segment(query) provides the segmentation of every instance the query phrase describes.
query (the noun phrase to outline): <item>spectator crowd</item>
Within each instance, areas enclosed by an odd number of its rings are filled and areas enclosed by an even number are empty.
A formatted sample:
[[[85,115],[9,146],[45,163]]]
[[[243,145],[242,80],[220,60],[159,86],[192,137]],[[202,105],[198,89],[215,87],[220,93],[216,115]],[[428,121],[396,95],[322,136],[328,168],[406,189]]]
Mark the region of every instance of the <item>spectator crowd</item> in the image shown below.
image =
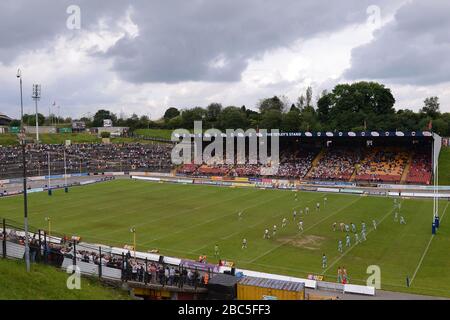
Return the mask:
[[[82,262],[121,270],[122,281],[132,281],[153,284],[183,287],[186,285],[193,287],[200,287],[207,284],[210,276],[210,272],[193,268],[187,268],[182,265],[170,265],[133,257],[129,251],[125,254],[119,255],[108,252],[108,248],[104,247],[104,253],[82,244],[74,244],[74,241],[64,238],[57,242],[55,237],[49,242],[50,237],[45,235],[42,231],[40,239],[36,234],[32,235],[29,240],[30,256],[31,263],[40,262],[54,265],[58,267],[62,266],[64,258],[74,259],[78,262]],[[6,233],[0,232],[0,243],[4,240],[22,245],[25,245],[25,239],[23,233],[19,234],[15,229],[9,229]]]
[[[50,162],[50,170],[51,174],[60,174],[64,172],[64,150],[66,154],[67,173],[92,172],[117,171],[144,170],[167,171],[171,170],[171,155],[172,145],[168,144],[148,143],[150,144],[131,143],[129,144],[86,144],[58,145],[39,144],[27,146],[27,170],[29,176],[35,176],[46,175],[48,172],[48,165]],[[6,147],[0,147],[0,177],[6,178],[17,177],[21,176],[23,168],[22,163],[22,150],[20,146],[10,146]]]

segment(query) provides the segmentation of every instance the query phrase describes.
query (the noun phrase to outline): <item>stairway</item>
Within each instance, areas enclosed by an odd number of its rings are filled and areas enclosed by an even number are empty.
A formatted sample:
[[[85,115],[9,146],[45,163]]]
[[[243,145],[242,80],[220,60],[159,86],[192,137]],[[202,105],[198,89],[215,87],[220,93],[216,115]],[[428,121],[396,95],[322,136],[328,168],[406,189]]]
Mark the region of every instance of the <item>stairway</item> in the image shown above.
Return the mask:
[[[349,181],[352,182],[355,180],[357,172],[358,172],[359,168],[359,164],[355,164],[355,167],[351,177],[350,177]]]
[[[402,174],[400,182],[402,184],[404,184],[408,175],[412,161],[412,160],[414,153],[415,152],[411,152],[411,153],[409,157],[408,161]]]
[[[313,169],[318,163],[323,156],[324,156],[325,152],[325,148],[322,148],[321,150],[314,159],[311,164],[311,166],[306,175],[305,174],[305,178],[309,177],[310,174]]]

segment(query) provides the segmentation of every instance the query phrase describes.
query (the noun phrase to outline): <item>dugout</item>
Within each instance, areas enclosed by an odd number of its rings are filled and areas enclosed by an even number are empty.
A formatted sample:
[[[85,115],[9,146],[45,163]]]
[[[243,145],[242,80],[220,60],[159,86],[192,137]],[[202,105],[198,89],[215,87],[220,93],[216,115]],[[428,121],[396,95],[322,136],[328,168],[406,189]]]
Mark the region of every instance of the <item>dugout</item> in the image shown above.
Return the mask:
[[[213,300],[234,300],[236,297],[236,286],[239,280],[239,278],[235,276],[226,274],[215,274],[209,281],[207,286],[208,292],[208,296],[207,294],[208,299]]]

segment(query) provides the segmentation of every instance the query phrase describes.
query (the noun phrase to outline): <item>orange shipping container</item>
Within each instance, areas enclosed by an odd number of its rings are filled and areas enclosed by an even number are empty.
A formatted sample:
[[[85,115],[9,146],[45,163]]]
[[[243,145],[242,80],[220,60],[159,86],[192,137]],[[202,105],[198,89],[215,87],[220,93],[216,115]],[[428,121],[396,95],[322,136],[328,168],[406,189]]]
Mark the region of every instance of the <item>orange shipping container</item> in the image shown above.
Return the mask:
[[[238,300],[305,300],[305,288],[304,283],[295,282],[280,280],[269,279],[250,277],[244,277],[237,283],[237,296]]]

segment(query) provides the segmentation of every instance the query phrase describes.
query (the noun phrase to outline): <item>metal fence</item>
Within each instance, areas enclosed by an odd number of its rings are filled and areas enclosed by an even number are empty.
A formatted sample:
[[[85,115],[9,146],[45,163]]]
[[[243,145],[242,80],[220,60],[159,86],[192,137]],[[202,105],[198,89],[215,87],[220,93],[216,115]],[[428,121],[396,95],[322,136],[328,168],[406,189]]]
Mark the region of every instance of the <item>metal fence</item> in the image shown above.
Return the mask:
[[[69,266],[75,270],[79,270],[81,274],[119,282],[136,282],[146,285],[172,286],[180,288],[187,287],[195,289],[205,287],[217,271],[207,267],[193,268],[188,267],[183,264],[176,265],[163,262],[161,256],[155,254],[153,259],[136,257],[134,252],[112,247],[81,242],[79,238],[54,233],[48,234],[45,230],[29,227],[29,234],[30,258],[31,263],[39,263],[51,265],[66,270]],[[24,259],[25,249],[25,233],[22,227],[18,222],[6,219],[2,219],[0,239],[1,245],[0,254],[1,258],[18,259]]]

